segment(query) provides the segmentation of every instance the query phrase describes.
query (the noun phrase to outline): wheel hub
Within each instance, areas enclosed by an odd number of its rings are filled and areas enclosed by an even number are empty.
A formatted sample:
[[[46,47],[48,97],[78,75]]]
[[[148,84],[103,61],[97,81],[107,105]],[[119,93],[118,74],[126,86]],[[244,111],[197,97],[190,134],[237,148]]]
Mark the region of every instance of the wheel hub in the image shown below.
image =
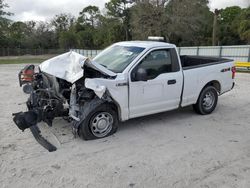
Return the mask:
[[[209,93],[206,93],[204,98],[203,99],[203,106],[208,109],[212,107],[215,101],[215,97],[213,93],[211,92],[207,92]]]
[[[100,130],[106,129],[104,128],[107,127],[108,123],[105,119],[100,119],[97,124],[97,128]]]
[[[92,133],[97,137],[103,137],[105,136],[111,131],[113,122],[113,118],[111,114],[107,112],[101,112],[94,116],[94,117],[90,123],[90,128]]]

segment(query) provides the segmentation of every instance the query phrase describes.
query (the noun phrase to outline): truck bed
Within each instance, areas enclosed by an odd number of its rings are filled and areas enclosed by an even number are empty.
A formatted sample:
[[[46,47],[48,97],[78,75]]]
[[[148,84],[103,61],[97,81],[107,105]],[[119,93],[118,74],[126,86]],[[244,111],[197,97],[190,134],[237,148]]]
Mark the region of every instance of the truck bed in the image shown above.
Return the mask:
[[[184,86],[183,91],[182,102],[181,107],[188,106],[188,105],[195,104],[198,98],[201,91],[206,84],[212,81],[217,81],[219,89],[219,94],[222,94],[232,89],[234,81],[232,77],[232,73],[231,69],[234,65],[234,61],[226,59],[210,57],[190,56],[181,56],[181,63],[183,64]]]
[[[197,56],[193,56],[183,55],[181,56],[180,57],[181,63],[184,70],[206,66],[210,65],[223,63],[232,61],[232,60],[221,58],[215,57]]]

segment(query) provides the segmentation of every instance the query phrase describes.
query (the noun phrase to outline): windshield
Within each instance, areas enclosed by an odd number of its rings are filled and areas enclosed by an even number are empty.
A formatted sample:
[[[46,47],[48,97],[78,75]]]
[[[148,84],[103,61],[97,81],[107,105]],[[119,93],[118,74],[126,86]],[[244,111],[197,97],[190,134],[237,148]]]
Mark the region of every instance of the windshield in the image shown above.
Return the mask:
[[[144,48],[137,47],[131,46],[123,46],[115,45],[106,49],[93,59],[96,62],[100,64],[110,70],[116,73],[121,73],[144,49]]]

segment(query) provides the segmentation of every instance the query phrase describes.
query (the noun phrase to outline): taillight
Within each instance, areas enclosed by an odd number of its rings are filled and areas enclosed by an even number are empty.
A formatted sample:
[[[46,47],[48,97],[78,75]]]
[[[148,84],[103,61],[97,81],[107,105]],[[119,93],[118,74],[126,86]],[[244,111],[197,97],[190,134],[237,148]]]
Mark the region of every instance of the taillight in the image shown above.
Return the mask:
[[[234,65],[231,69],[232,73],[232,79],[236,78],[235,77],[236,71],[236,67]]]

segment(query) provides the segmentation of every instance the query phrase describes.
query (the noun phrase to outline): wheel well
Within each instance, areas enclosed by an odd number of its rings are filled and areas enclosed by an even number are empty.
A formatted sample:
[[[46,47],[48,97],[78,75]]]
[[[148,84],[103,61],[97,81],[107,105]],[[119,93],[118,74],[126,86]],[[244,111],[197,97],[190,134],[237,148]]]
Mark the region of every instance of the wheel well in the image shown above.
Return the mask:
[[[81,108],[80,106],[81,114],[82,114],[81,121],[80,121],[73,125],[73,133],[79,135],[79,131],[80,125],[86,118],[91,111],[103,104],[110,106],[117,114],[118,120],[120,120],[121,116],[121,112],[120,108],[116,103],[116,102],[112,100],[113,101],[105,101],[100,99],[96,97],[96,98],[90,101],[85,103]]]
[[[117,113],[118,120],[120,121],[121,119],[121,111],[118,105],[119,104],[117,104],[113,101],[111,102],[105,103],[109,105],[110,105],[113,110]]]
[[[219,94],[221,93],[221,87],[220,83],[216,80],[215,80],[208,82],[203,88],[203,89],[208,86],[212,86],[216,89]]]

